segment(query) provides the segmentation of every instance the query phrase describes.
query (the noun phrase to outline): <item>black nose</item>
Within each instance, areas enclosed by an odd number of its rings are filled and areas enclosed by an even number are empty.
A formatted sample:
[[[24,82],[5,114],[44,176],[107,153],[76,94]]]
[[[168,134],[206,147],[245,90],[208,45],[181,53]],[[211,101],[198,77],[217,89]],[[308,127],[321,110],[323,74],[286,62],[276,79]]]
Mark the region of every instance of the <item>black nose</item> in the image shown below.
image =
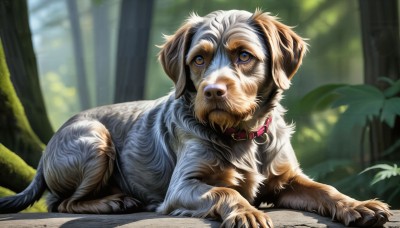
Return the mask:
[[[227,89],[226,85],[222,84],[211,84],[204,87],[204,88],[203,92],[205,97],[208,99],[221,99],[225,97],[227,93]]]

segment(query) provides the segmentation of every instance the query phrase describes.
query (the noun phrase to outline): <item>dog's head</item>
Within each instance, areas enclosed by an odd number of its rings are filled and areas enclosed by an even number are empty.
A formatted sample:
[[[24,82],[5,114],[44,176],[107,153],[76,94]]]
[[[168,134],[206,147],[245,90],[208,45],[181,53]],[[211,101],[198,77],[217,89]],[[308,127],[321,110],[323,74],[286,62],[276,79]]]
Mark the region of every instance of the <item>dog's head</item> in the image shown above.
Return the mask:
[[[307,46],[303,39],[293,32],[290,27],[278,22],[276,18],[268,14],[257,11],[253,14],[245,11],[231,10],[233,11],[216,11],[204,17],[192,15],[180,29],[173,36],[168,36],[166,42],[161,48],[159,57],[165,71],[175,84],[175,94],[177,99],[185,93],[191,93],[195,94],[194,103],[194,111],[197,119],[204,123],[209,123],[213,126],[217,125],[223,129],[236,126],[242,122],[253,118],[255,111],[259,109],[260,104],[264,104],[266,99],[271,99],[271,91],[287,90],[290,85],[290,80],[294,75],[300,65]]]

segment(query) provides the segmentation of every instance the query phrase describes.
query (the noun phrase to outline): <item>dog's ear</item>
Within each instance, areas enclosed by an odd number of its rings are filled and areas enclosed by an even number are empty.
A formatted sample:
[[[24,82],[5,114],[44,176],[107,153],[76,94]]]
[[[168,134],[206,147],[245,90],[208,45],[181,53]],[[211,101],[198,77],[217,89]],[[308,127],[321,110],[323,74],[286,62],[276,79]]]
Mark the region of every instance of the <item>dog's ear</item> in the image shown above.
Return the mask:
[[[307,45],[305,41],[293,31],[290,27],[283,24],[278,21],[277,18],[272,16],[267,13],[263,13],[257,10],[253,16],[254,22],[260,27],[267,43],[267,47],[269,48],[271,63],[272,76],[277,86],[282,89],[288,89],[290,86],[290,81],[298,69],[302,62],[302,59],[307,50]]]
[[[159,60],[161,63],[166,74],[171,78],[175,85],[175,97],[178,98],[183,95],[184,92],[190,79],[190,73],[188,67],[186,64],[185,58],[191,43],[191,39],[195,31],[195,26],[202,18],[194,14],[174,33],[176,34],[169,36],[165,36],[166,42],[162,46],[158,46],[162,49],[159,53]]]

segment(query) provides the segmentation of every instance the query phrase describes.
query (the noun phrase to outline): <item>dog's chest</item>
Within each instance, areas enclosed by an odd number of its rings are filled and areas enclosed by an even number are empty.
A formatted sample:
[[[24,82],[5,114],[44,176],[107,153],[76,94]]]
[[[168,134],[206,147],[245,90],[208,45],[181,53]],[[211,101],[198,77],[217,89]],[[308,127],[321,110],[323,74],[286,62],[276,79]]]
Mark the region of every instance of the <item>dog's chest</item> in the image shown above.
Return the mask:
[[[236,190],[245,198],[250,202],[253,200],[257,193],[257,190],[262,182],[265,180],[264,176],[258,172],[257,165],[258,161],[256,159],[255,152],[255,148],[251,146],[242,147],[244,146],[232,147],[232,152],[237,154],[236,159],[223,166],[221,165],[211,167],[207,175],[205,175],[203,181],[212,186],[224,187],[228,187]]]

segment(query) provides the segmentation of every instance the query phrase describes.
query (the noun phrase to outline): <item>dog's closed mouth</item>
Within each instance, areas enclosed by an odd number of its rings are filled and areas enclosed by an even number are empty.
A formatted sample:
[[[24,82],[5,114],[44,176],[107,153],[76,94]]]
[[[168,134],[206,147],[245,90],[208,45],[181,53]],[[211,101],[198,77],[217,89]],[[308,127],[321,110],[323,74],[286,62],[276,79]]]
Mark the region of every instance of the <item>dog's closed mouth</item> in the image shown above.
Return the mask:
[[[224,109],[217,108],[209,111],[208,116],[208,122],[212,124],[210,125],[217,125],[223,130],[227,128],[232,127],[238,124],[238,118],[232,113]]]
[[[221,108],[217,108],[210,110],[210,114],[211,113],[213,112],[218,114],[219,113],[229,113],[229,112]]]
[[[210,116],[216,116],[221,117],[226,116],[224,117],[229,116],[233,116],[233,114],[226,110],[221,108],[217,108],[210,110],[208,115],[210,119]]]

